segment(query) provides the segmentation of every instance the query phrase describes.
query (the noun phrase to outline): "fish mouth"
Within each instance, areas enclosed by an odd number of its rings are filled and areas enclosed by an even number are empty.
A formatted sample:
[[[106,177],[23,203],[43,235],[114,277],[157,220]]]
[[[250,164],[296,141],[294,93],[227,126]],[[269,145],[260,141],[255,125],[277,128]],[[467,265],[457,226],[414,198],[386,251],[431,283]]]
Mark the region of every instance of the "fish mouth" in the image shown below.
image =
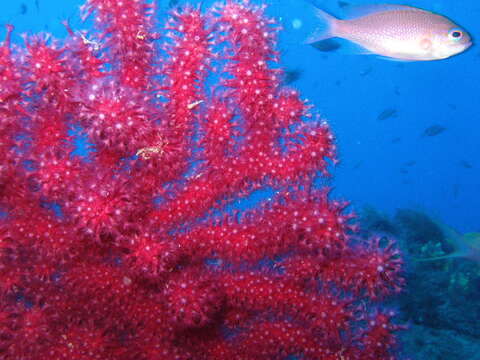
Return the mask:
[[[464,49],[466,49],[472,46],[473,45],[473,41],[471,40],[469,40],[463,43]]]
[[[473,42],[471,41],[466,41],[459,44],[455,47],[456,54],[462,53],[468,50],[473,44]]]

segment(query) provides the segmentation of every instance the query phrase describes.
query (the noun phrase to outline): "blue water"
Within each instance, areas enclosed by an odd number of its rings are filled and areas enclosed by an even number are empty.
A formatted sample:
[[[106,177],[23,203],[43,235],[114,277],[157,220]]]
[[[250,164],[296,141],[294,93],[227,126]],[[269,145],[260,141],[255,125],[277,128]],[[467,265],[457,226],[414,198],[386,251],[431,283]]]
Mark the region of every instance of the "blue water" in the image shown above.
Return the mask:
[[[462,232],[480,231],[480,117],[478,109],[480,86],[480,50],[475,44],[468,51],[446,60],[425,62],[400,62],[388,61],[372,56],[326,53],[301,43],[314,27],[309,6],[301,0],[269,0],[269,14],[279,18],[284,29],[280,36],[281,64],[286,70],[298,72],[299,78],[290,84],[300,90],[303,98],[307,98],[330,124],[337,139],[340,163],[332,171],[333,175],[334,197],[350,200],[352,208],[359,212],[367,206],[392,218],[399,209],[409,209],[427,214]],[[403,300],[405,312],[412,306],[438,309],[438,319],[447,318],[447,325],[439,325],[440,320],[425,320],[425,316],[436,319],[426,308],[421,319],[413,315],[405,319],[413,323],[409,345],[413,349],[424,349],[433,338],[440,338],[452,345],[449,353],[421,357],[435,359],[480,359],[478,353],[467,352],[480,337],[480,331],[461,316],[479,317],[480,270],[478,264],[458,261],[439,264],[409,265],[411,288]],[[0,24],[11,23],[15,25],[13,42],[22,43],[21,33],[48,32],[59,38],[66,37],[66,32],[60,21],[68,19],[74,29],[82,29],[90,25],[78,22],[78,7],[84,2],[79,0],[9,0],[0,3]],[[474,39],[480,39],[480,2],[475,0],[452,1],[446,0],[411,0],[402,3],[442,13],[467,30]],[[340,14],[337,1],[319,0],[315,3],[334,13]],[[432,125],[441,125],[446,130],[436,136],[422,136],[423,132]],[[392,116],[383,120],[377,119],[384,110],[391,110]],[[455,349],[463,349],[469,357],[455,357]],[[168,9],[169,0],[159,0],[160,9]],[[351,0],[355,4],[370,3],[369,1]],[[462,324],[456,329],[448,320]],[[0,37],[4,37],[5,32],[2,26]],[[425,227],[415,232],[421,234]],[[433,331],[442,331],[440,336]]]

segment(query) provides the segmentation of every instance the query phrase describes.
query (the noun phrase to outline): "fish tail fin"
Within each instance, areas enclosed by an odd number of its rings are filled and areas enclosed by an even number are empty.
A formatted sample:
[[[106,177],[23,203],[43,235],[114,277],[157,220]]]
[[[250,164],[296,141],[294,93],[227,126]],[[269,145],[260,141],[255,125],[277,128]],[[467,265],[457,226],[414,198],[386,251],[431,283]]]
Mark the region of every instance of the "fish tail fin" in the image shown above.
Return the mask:
[[[305,40],[304,44],[311,44],[334,37],[336,37],[335,32],[336,25],[338,21],[338,19],[324,11],[315,7],[314,12],[316,16],[320,21],[318,26],[312,34]]]

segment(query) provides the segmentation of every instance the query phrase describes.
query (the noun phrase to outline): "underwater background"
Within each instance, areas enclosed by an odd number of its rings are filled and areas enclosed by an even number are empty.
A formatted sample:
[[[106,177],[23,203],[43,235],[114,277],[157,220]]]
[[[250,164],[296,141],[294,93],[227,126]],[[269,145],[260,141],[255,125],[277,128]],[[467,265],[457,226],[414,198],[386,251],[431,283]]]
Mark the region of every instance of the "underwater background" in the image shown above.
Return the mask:
[[[478,143],[480,128],[478,107],[480,50],[475,43],[479,37],[480,2],[472,0],[413,0],[400,3],[440,13],[466,29],[473,38],[474,44],[469,50],[446,60],[422,62],[402,62],[388,61],[372,56],[347,55],[336,52],[326,52],[302,43],[316,25],[309,2],[298,0],[267,0],[268,13],[280,19],[284,29],[280,34],[279,45],[282,66],[287,70],[285,82],[301,91],[302,97],[308,99],[329,123],[338,143],[340,163],[332,170],[333,178],[328,184],[333,187],[333,197],[349,200],[353,210],[361,216],[364,232],[391,234],[398,238],[406,255],[407,288],[394,304],[402,314],[399,321],[409,327],[402,335],[404,357],[411,359],[480,359],[480,259],[461,257],[419,262],[414,259],[445,255],[457,251],[448,232],[453,229],[462,234],[480,231],[480,147]],[[82,0],[11,0],[0,3],[0,38],[5,36],[4,23],[15,24],[13,43],[22,43],[21,33],[51,32],[58,39],[68,35],[61,21],[68,18],[73,29],[88,29],[88,23],[78,23],[77,12]],[[314,4],[336,15],[341,15],[339,1],[317,0]],[[172,6],[181,6],[184,0],[158,0],[160,17]],[[372,1],[350,0],[352,4],[366,4]],[[202,1],[206,7],[213,1]],[[476,243],[480,250],[480,236]]]

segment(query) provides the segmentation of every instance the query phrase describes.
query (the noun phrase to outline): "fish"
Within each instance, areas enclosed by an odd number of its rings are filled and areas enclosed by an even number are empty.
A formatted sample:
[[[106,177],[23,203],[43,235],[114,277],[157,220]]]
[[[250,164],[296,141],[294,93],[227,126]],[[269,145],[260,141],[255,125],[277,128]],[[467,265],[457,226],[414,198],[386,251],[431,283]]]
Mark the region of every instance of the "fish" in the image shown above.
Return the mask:
[[[20,13],[21,15],[25,15],[27,13],[28,9],[26,4],[24,3],[23,2],[20,6]]]
[[[179,0],[170,0],[168,4],[169,9],[170,8],[173,8],[177,6],[179,2]]]
[[[480,233],[476,232],[471,232],[463,234],[460,233],[456,230],[446,225],[435,220],[435,224],[438,225],[444,235],[446,241],[453,245],[454,251],[448,254],[439,256],[424,258],[416,258],[415,261],[434,261],[455,258],[466,258],[474,261],[480,264]]]
[[[353,167],[354,170],[359,169],[361,166],[363,162],[361,161],[359,161],[355,163]]]
[[[312,46],[318,50],[324,52],[331,52],[341,48],[341,44],[331,39],[325,39],[325,40],[313,43]]]
[[[381,121],[386,120],[390,118],[395,117],[397,116],[398,112],[396,109],[392,108],[388,108],[384,110],[377,116],[377,120]]]
[[[472,169],[473,167],[469,162],[465,160],[462,160],[458,163],[462,166],[467,169]]]
[[[446,130],[446,128],[440,125],[433,125],[427,128],[426,128],[422,134],[423,137],[429,136],[430,137],[436,136],[440,134]]]
[[[460,185],[458,184],[454,184],[453,189],[453,195],[455,199],[458,197],[460,190]]]
[[[359,54],[375,54],[390,60],[407,61],[428,61],[445,59],[465,51],[472,45],[472,40],[468,32],[444,16],[423,9],[402,5],[385,4],[381,5],[366,5],[350,6],[344,2],[342,8],[351,14],[344,19],[339,19],[318,8],[314,10],[316,16],[320,21],[320,25],[306,41],[307,45],[334,38],[340,38],[346,40],[360,48]]]
[[[284,84],[287,85],[288,85],[296,81],[301,77],[302,71],[298,69],[294,69],[290,70],[286,70],[284,74]]]

